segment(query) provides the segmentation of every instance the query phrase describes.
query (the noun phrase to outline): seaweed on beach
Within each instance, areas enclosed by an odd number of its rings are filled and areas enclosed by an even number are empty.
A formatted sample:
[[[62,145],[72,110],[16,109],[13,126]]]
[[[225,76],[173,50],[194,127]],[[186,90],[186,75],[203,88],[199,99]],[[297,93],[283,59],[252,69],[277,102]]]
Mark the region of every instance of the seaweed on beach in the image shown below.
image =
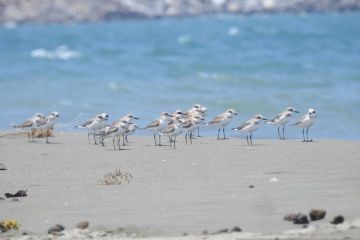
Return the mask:
[[[53,136],[54,131],[51,127],[51,129],[47,130],[47,132],[45,130],[39,129],[34,129],[31,134],[36,138],[45,138],[47,133],[48,137],[49,136]]]
[[[9,230],[14,229],[18,230],[20,228],[20,224],[17,221],[13,220],[6,220],[1,222],[0,223],[0,232],[5,232]]]
[[[123,172],[119,169],[115,169],[114,173],[107,173],[102,180],[99,180],[98,183],[102,185],[117,185],[128,184],[132,178],[132,176],[130,173],[124,172]]]

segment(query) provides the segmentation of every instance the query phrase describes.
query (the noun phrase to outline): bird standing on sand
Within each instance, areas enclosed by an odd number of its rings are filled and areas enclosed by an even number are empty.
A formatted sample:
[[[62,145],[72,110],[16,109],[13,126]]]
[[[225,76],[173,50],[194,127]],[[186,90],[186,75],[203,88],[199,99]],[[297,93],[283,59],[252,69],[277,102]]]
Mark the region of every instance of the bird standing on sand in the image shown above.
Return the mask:
[[[225,134],[225,128],[231,121],[234,115],[238,115],[238,113],[236,113],[234,109],[228,109],[228,110],[221,114],[220,114],[214,118],[209,122],[204,125],[206,125],[218,127],[218,136],[217,138],[219,141],[220,137],[220,131],[222,127],[223,135],[223,139],[226,139]]]
[[[260,126],[261,122],[261,120],[268,120],[259,114],[256,114],[254,117],[243,123],[238,127],[231,129],[233,130],[240,131],[246,133],[247,144],[251,146],[253,145],[252,142],[252,136],[253,132],[257,130]]]
[[[134,120],[136,120],[140,119],[132,114],[126,114],[126,115],[122,117],[118,120],[112,123],[111,125],[115,126],[122,121],[124,121],[128,123],[128,126],[126,131],[122,134],[123,140],[123,146],[127,145],[125,143],[125,142],[128,143],[127,136],[132,134],[134,133],[136,128],[139,129],[134,123]],[[120,141],[120,139],[117,140]]]
[[[279,126],[278,127],[277,129],[279,138],[281,140],[285,140],[284,132],[285,126],[288,122],[289,122],[290,118],[294,112],[296,113],[300,113],[292,107],[287,107],[284,111],[280,113],[274,118],[266,122],[267,123],[275,125]],[[280,126],[282,126],[282,129],[283,135],[281,138],[280,130]]]
[[[27,131],[28,136],[28,140],[30,143],[30,135],[32,136],[32,140],[34,143],[34,136],[32,133],[32,132],[40,122],[44,121],[45,118],[43,114],[39,113],[38,113],[29,119],[18,125],[12,125],[13,128],[15,128]]]
[[[128,143],[129,143],[128,138],[128,136],[134,134],[137,128],[139,130],[141,129],[134,123],[129,123],[128,129],[124,134],[125,142]]]
[[[205,106],[201,106],[200,104],[194,104],[191,108],[185,111],[186,117],[185,121],[186,120],[191,119],[194,115],[198,115],[201,118],[205,118],[207,115],[208,114],[207,109]],[[197,137],[200,137],[200,123],[197,128]]]
[[[308,132],[310,127],[314,125],[316,117],[316,112],[314,109],[310,108],[309,110],[308,108],[308,113],[302,116],[302,118],[297,122],[294,125],[299,127],[303,129],[302,134],[303,132],[303,141],[305,142],[309,142],[313,141],[311,139],[309,140]],[[305,137],[305,128],[306,130],[306,140]]]
[[[200,124],[202,124],[205,119],[200,117],[199,115],[195,115],[190,118],[188,118],[184,121],[183,128],[186,131],[185,135],[186,145],[187,143],[187,139],[189,136],[190,142],[192,145],[193,133]]]
[[[164,135],[168,137],[169,139],[170,146],[171,148],[173,142],[174,148],[175,150],[176,148],[176,137],[182,133],[183,132],[183,128],[184,120],[182,119],[178,119],[174,124],[170,125],[169,125],[162,131],[161,131],[160,135]]]
[[[96,115],[94,118],[90,119],[84,123],[74,127],[79,128],[85,128],[89,130],[88,135],[88,140],[90,144],[90,135],[93,135],[94,144],[96,145],[97,144],[95,136],[97,131],[105,127],[106,125],[106,121],[108,120],[109,116],[109,115],[105,113],[103,113]]]
[[[154,132],[153,136],[154,136],[155,145],[161,146],[161,137],[160,132],[166,128],[167,127],[170,120],[171,115],[167,112],[162,112],[159,119],[154,120],[149,124],[142,129],[147,129],[152,131]],[[157,144],[156,139],[156,135],[160,136],[159,137],[159,144]]]
[[[60,116],[58,112],[51,112],[45,119],[37,124],[36,128],[39,129],[44,130],[45,132],[46,139],[46,143],[49,143],[48,137],[49,135],[49,130],[52,129]]]
[[[116,122],[116,124],[106,126],[100,130],[97,134],[100,138],[101,140],[99,141],[103,144],[101,145],[104,146],[104,140],[107,138],[113,138],[113,146],[115,151],[115,140],[116,140],[118,147],[119,150],[121,150],[120,145],[120,136],[125,133],[128,129],[128,125],[129,123],[123,120],[119,121],[121,122]]]

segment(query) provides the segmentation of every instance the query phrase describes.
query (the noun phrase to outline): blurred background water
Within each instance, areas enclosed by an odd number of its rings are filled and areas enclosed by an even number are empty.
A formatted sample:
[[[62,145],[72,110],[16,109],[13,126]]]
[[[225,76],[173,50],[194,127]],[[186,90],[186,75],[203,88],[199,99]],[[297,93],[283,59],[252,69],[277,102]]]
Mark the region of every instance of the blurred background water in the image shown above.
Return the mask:
[[[293,122],[311,107],[317,110],[318,120],[310,134],[315,138],[360,139],[360,14],[355,12],[300,15],[283,14],[268,15],[234,16],[230,15],[187,18],[173,18],[146,20],[127,20],[98,23],[81,23],[65,25],[7,25],[0,27],[0,129],[11,130],[11,124],[27,119],[37,112],[47,113],[57,110],[61,116],[58,127],[59,131],[74,131],[74,125],[101,112],[108,112],[112,121],[130,112],[141,118],[137,125],[143,126],[159,116],[160,111],[173,111],[177,109],[186,109],[197,103],[205,105],[209,112],[208,119],[231,107],[236,109],[240,114],[229,127],[234,127],[259,112],[269,119],[288,106],[293,106],[302,113],[294,117]],[[264,126],[255,134],[260,138],[277,137],[274,126]],[[301,138],[301,130],[289,125],[287,135],[291,138]],[[216,130],[205,128],[202,133],[216,136]],[[229,135],[240,135],[229,131]]]

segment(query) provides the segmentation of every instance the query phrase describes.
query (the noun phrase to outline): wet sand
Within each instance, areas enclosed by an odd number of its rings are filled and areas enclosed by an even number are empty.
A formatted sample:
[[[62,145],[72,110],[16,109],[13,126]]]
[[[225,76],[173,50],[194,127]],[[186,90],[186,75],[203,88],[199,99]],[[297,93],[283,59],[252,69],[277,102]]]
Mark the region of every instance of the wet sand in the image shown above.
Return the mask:
[[[86,220],[90,222],[92,229],[113,229],[132,226],[141,236],[180,236],[184,233],[200,236],[205,229],[210,233],[226,228],[239,227],[244,231],[269,236],[291,230],[304,231],[301,226],[283,220],[284,214],[302,212],[307,214],[311,208],[322,208],[327,210],[326,219],[311,223],[310,229],[334,228],[328,224],[334,216],[342,214],[349,225],[346,230],[332,234],[341,238],[348,235],[353,236],[360,233],[359,228],[349,226],[360,217],[360,141],[320,140],[309,143],[305,143],[295,140],[254,140],[255,145],[252,150],[247,149],[245,139],[235,138],[218,141],[214,138],[204,137],[196,139],[192,145],[186,145],[183,136],[179,137],[176,151],[167,146],[154,146],[152,136],[129,136],[131,143],[122,150],[113,150],[111,140],[107,140],[105,147],[88,144],[86,133],[58,133],[51,140],[52,144],[45,144],[43,139],[36,139],[36,143],[29,143],[24,136],[0,136],[0,160],[9,170],[0,172],[0,194],[13,193],[21,189],[28,189],[28,197],[21,198],[19,202],[13,202],[8,199],[0,200],[0,221],[6,219],[16,219],[21,225],[21,229],[33,234],[45,234],[48,228],[59,222],[70,230],[79,221]],[[105,174],[114,171],[116,168],[129,173],[133,176],[129,184],[106,186],[98,184]],[[226,238],[232,239],[229,233]]]

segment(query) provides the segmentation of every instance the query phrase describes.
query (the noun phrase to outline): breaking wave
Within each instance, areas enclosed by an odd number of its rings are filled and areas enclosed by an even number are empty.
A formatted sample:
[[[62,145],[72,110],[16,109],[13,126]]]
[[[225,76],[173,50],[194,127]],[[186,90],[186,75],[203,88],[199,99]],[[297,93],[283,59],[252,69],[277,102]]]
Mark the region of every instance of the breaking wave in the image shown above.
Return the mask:
[[[34,58],[53,59],[57,59],[66,60],[70,59],[77,58],[80,56],[80,53],[72,50],[70,49],[65,45],[61,45],[56,48],[57,49],[52,50],[48,50],[41,48],[32,50],[30,55]]]

